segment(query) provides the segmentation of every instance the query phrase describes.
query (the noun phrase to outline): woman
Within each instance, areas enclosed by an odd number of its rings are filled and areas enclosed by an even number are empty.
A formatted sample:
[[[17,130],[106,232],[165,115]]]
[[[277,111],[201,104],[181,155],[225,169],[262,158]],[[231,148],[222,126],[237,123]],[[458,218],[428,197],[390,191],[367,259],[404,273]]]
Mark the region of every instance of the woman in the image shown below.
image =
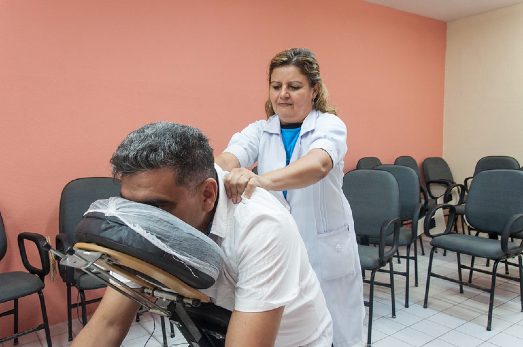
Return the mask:
[[[342,191],[343,159],[346,152],[346,128],[342,120],[336,116],[337,110],[328,103],[327,92],[320,75],[317,61],[311,50],[294,48],[279,53],[271,61],[269,68],[269,97],[265,105],[267,120],[256,121],[233,136],[226,150],[214,159],[224,170],[231,171],[225,178],[226,194],[235,203],[241,202],[242,196],[248,199],[256,186],[270,191],[287,207],[295,219],[306,246],[310,262],[318,277],[334,322],[334,347],[352,346],[361,340],[364,314],[361,271],[351,209]],[[245,168],[257,163],[257,175]]]

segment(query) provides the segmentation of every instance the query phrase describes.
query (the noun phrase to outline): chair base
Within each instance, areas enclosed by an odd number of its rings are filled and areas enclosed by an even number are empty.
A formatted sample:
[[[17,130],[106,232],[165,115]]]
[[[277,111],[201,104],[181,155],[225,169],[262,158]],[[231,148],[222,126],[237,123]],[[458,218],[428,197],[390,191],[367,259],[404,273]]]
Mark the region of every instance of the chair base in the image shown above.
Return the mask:
[[[425,295],[423,307],[428,308],[428,296],[430,285],[430,278],[435,277],[459,284],[460,288],[460,293],[463,293],[463,286],[466,286],[486,292],[490,294],[486,330],[491,332],[494,297],[495,293],[496,278],[499,277],[505,278],[517,281],[520,283],[520,291],[521,309],[523,313],[523,267],[521,254],[517,255],[519,266],[519,278],[512,277],[501,274],[497,274],[497,268],[500,261],[503,261],[507,259],[495,259],[493,264],[492,271],[487,271],[482,269],[474,268],[473,263],[469,266],[461,264],[460,253],[457,253],[458,271],[458,280],[432,272],[432,264],[434,252],[436,251],[437,247],[432,247],[430,255],[427,277]],[[471,271],[470,275],[474,271],[492,275],[491,285],[490,288],[487,288],[476,285],[468,281],[464,281],[462,277],[462,269],[467,269]]]

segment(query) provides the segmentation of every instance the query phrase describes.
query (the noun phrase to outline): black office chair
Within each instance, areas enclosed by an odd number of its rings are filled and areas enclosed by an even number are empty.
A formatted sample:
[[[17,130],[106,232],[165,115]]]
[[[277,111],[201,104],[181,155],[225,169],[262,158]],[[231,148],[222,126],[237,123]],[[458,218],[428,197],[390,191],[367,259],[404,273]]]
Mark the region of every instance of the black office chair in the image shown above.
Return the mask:
[[[398,184],[393,175],[388,172],[380,170],[373,170],[359,169],[350,171],[344,176],[343,185],[343,190],[352,208],[356,234],[360,240],[358,249],[362,270],[367,270],[371,272],[370,279],[364,279],[364,282],[370,284],[369,298],[365,303],[369,310],[367,341],[367,346],[371,346],[371,340],[373,313],[374,285],[381,285],[391,289],[392,318],[395,315],[394,273],[392,259],[398,248],[398,241],[401,225],[399,191]],[[375,273],[389,263],[389,271],[390,283],[375,282]],[[378,239],[378,247],[370,246],[369,239]],[[392,237],[392,245],[387,248],[387,237]]]
[[[0,313],[0,317],[14,315],[14,333],[10,336],[0,338],[0,345],[4,342],[11,340],[17,345],[19,337],[43,329],[46,335],[47,345],[51,347],[52,345],[43,292],[45,286],[44,281],[45,276],[50,272],[50,265],[48,252],[40,247],[46,241],[44,237],[38,234],[25,232],[18,235],[18,244],[23,264],[28,272],[18,271],[13,271],[0,274],[0,303],[13,301],[14,308]],[[43,323],[33,328],[20,332],[18,330],[18,321],[19,317],[18,304],[19,299],[37,293],[40,301],[40,308],[42,313]],[[40,267],[34,267],[29,261],[26,252],[25,245],[25,241],[33,242],[36,246],[40,260]],[[0,262],[7,252],[7,241],[3,221],[0,214]],[[29,312],[30,315],[35,312]]]
[[[377,166],[382,165],[382,164],[379,158],[375,157],[364,157],[360,159],[359,159],[357,163],[356,169],[372,169]]]
[[[59,214],[59,233],[56,237],[56,246],[57,250],[66,252],[73,247],[76,242],[73,232],[76,227],[91,204],[96,200],[120,195],[121,182],[109,177],[89,177],[76,179],[68,183],[64,188],[61,195]],[[86,300],[85,291],[104,288],[105,284],[80,270],[59,265],[59,273],[67,287],[68,338],[71,342],[73,338],[72,333],[72,310],[81,307],[82,323],[83,325],[87,324],[87,316],[86,305],[101,301],[101,297],[90,300]],[[77,291],[80,299],[80,303],[76,302],[73,303],[72,292],[73,286]]]
[[[409,307],[410,268],[410,261],[414,260],[414,268],[415,286],[418,287],[418,259],[417,254],[418,224],[420,214],[424,205],[420,201],[420,188],[418,178],[414,170],[408,167],[397,165],[381,165],[373,169],[378,170],[382,170],[391,173],[397,181],[399,187],[400,209],[400,218],[402,222],[411,222],[411,228],[401,227],[399,237],[398,246],[402,246],[406,247],[406,251],[405,255],[398,255],[398,257],[406,260],[406,271],[395,271],[394,273],[406,277],[405,292],[405,307]],[[386,242],[387,246],[392,246],[393,242],[392,236],[389,236]],[[411,246],[415,246],[411,257]]]
[[[457,215],[461,217],[462,232],[465,233],[465,221],[463,216],[465,212],[466,198],[466,190],[464,185],[455,182],[450,168],[445,160],[440,157],[429,157],[424,160],[422,166],[428,194],[433,199],[438,199],[442,197],[444,203],[450,203],[456,206],[455,211]],[[456,219],[454,227],[458,232],[457,221]],[[453,191],[458,193],[458,197],[454,197]]]
[[[523,312],[523,270],[521,254],[523,250],[523,242],[515,243],[509,241],[510,236],[523,230],[523,172],[518,170],[492,170],[482,172],[476,175],[471,185],[466,206],[465,216],[469,222],[476,230],[488,233],[494,233],[501,237],[500,240],[465,234],[450,233],[456,215],[455,206],[444,204],[431,211],[432,215],[438,208],[450,210],[449,217],[445,231],[438,235],[431,235],[429,229],[425,228],[426,235],[433,238],[430,243],[432,247],[429,262],[424,303],[424,307],[427,307],[431,276],[460,284],[460,293],[462,293],[464,285],[490,293],[488,316],[486,330],[491,330],[494,295],[497,276],[518,281],[520,285],[520,293],[521,307]],[[457,253],[458,280],[439,274],[433,273],[432,268],[433,256],[436,248]],[[470,277],[474,271],[492,275],[490,288],[485,288],[463,280],[462,275],[462,269],[468,269]],[[496,273],[499,262],[518,257],[519,267],[518,278]],[[486,258],[494,261],[491,272],[480,268],[474,268],[474,257]],[[461,253],[472,256],[471,266],[462,265],[460,257]]]

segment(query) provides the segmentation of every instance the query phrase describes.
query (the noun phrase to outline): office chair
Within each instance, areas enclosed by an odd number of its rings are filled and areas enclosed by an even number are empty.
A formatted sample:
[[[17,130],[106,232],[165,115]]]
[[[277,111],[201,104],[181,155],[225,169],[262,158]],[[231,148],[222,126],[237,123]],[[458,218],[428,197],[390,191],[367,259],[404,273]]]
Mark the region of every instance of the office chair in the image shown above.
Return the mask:
[[[397,181],[399,187],[400,209],[400,218],[403,225],[405,221],[411,223],[411,228],[401,227],[399,237],[398,246],[402,246],[406,247],[406,251],[405,255],[398,255],[398,257],[406,260],[406,271],[395,271],[394,274],[405,276],[406,280],[405,289],[405,307],[409,307],[410,265],[410,261],[414,260],[414,268],[415,286],[418,287],[418,262],[417,251],[418,225],[419,217],[423,207],[420,201],[420,188],[418,178],[414,170],[408,167],[397,165],[380,165],[373,170],[382,170],[391,173]],[[387,246],[392,246],[393,242],[392,236],[389,236],[386,241]],[[411,246],[415,246],[411,257]],[[374,239],[371,243],[376,243]]]
[[[502,239],[496,239],[464,234],[450,233],[456,214],[455,206],[448,204],[441,204],[429,213],[433,214],[438,209],[445,209],[449,211],[449,218],[444,232],[437,235],[431,235],[429,228],[425,227],[425,234],[432,238],[431,247],[424,302],[424,307],[427,307],[431,276],[459,284],[461,294],[464,285],[490,293],[487,323],[486,330],[491,331],[493,306],[496,282],[496,278],[500,277],[518,281],[520,285],[520,292],[521,308],[523,312],[523,270],[522,261],[523,241],[516,243],[508,241],[511,236],[523,230],[523,172],[516,170],[490,170],[481,172],[475,176],[470,188],[465,212],[465,216],[471,225],[478,231],[496,234]],[[433,255],[436,249],[440,249],[455,252],[457,256],[458,281],[457,279],[432,272]],[[497,268],[500,261],[504,261],[516,257],[518,258],[518,278],[511,277],[503,274],[497,274]],[[471,276],[474,271],[491,275],[491,287],[487,288],[476,285],[471,282]],[[473,267],[475,257],[486,258],[494,261],[491,271]],[[460,254],[465,254],[472,257],[471,266],[461,265]],[[469,269],[469,281],[464,281],[462,277],[462,269]]]
[[[343,190],[351,206],[355,225],[355,231],[360,240],[358,247],[361,266],[363,271],[367,270],[371,272],[370,279],[363,280],[370,285],[369,299],[364,303],[369,309],[367,340],[367,346],[371,345],[372,324],[373,316],[374,285],[380,285],[391,289],[392,318],[395,315],[394,273],[392,259],[397,250],[401,223],[400,217],[400,203],[398,183],[391,173],[380,170],[374,170],[359,169],[350,171],[344,176],[343,185]],[[384,283],[375,281],[376,272],[388,264],[390,283]],[[369,239],[378,239],[378,247],[370,246]],[[391,247],[387,247],[387,237],[392,237]]]
[[[25,232],[18,235],[18,244],[23,264],[28,272],[20,271],[13,271],[4,273],[0,273],[0,303],[12,301],[14,305],[12,309],[0,313],[0,317],[4,317],[10,315],[14,315],[14,333],[10,336],[0,338],[0,344],[13,339],[16,345],[19,337],[43,329],[46,335],[47,346],[52,347],[51,339],[43,291],[45,286],[44,281],[45,276],[50,272],[50,264],[48,252],[40,247],[46,242],[44,237],[38,234]],[[22,332],[18,332],[18,322],[19,318],[18,299],[37,293],[39,297],[40,305],[43,320],[42,324]],[[25,246],[25,241],[29,241],[34,243],[38,251],[40,262],[40,267],[34,267],[28,259]],[[0,262],[7,252],[7,241],[3,221],[0,213]]]
[[[382,164],[379,158],[375,157],[364,157],[360,159],[359,159],[357,163],[356,169],[372,169],[377,166]]]

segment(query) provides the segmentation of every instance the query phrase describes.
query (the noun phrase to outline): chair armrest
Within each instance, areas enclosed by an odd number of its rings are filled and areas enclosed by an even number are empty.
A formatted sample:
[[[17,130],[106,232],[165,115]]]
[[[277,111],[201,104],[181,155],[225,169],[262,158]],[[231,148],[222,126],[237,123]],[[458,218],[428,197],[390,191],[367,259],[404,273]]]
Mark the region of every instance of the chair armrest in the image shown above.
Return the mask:
[[[452,199],[452,192],[454,189],[458,189],[459,197],[458,201],[455,205],[462,205],[465,197],[465,192],[466,190],[464,185],[462,184],[453,184],[449,186],[448,186],[444,194],[444,200],[442,200],[446,203],[450,202]]]
[[[509,254],[508,245],[508,240],[511,235],[511,234],[516,233],[522,231],[520,230],[512,230],[512,229],[514,225],[518,220],[523,219],[523,214],[514,214],[516,215],[512,215],[505,225],[501,236],[501,246],[502,250],[505,254]],[[523,245],[523,239],[520,244],[520,249]],[[522,251],[520,250],[516,252],[519,253]]]
[[[20,253],[24,267],[32,274],[37,275],[43,281],[45,276],[50,272],[50,264],[48,252],[45,248],[47,242],[44,236],[35,233],[23,232],[18,235],[18,244]],[[28,259],[26,250],[25,245],[25,240],[33,242],[36,246],[38,250],[40,259],[40,268],[32,266]]]
[[[71,255],[75,253],[74,250],[74,243],[70,236],[64,233],[65,234],[60,234],[56,235],[55,241],[57,250],[63,253]]]
[[[56,235],[55,241],[56,250],[61,252],[67,254],[71,255],[75,253],[74,248],[74,244],[70,236],[64,233]],[[58,264],[58,268],[60,276],[64,282],[69,283],[74,282],[74,278],[75,270],[74,268],[65,266],[60,263],[61,259],[57,256],[54,256]]]
[[[421,216],[425,215],[428,209],[427,206],[428,206],[429,198],[428,193],[426,188],[420,185],[420,192],[422,196],[423,200],[423,204],[420,211],[420,216]]]
[[[412,230],[412,237],[414,241],[417,237],[417,233],[418,225],[419,220],[422,215],[421,213],[423,209],[423,204],[421,203],[417,203],[415,206],[414,210],[414,214],[413,214],[411,226]]]
[[[396,254],[398,247],[399,233],[401,226],[401,221],[399,217],[394,219],[383,222],[380,230],[379,249],[379,257],[382,262],[387,262],[390,258]],[[392,223],[394,224],[393,235],[393,243],[391,247],[386,251],[385,250],[387,237],[389,234],[388,230]]]
[[[450,233],[453,227],[454,221],[456,214],[456,210],[454,205],[448,204],[442,204],[438,205],[429,211],[425,217],[424,226],[424,234],[429,237],[432,238],[442,235]],[[446,227],[444,232],[433,236],[430,232],[430,221],[434,216],[438,209],[449,209],[449,213]]]
[[[440,196],[435,196],[432,192],[430,187],[432,186],[430,185],[442,185],[446,187],[450,186],[451,185],[455,183],[453,181],[447,180],[442,179],[440,180],[432,180],[426,181],[426,185],[429,195],[432,199],[436,199]]]
[[[464,185],[466,192],[468,192],[470,187],[470,183],[469,182],[474,178],[472,177],[466,177],[464,181]]]

